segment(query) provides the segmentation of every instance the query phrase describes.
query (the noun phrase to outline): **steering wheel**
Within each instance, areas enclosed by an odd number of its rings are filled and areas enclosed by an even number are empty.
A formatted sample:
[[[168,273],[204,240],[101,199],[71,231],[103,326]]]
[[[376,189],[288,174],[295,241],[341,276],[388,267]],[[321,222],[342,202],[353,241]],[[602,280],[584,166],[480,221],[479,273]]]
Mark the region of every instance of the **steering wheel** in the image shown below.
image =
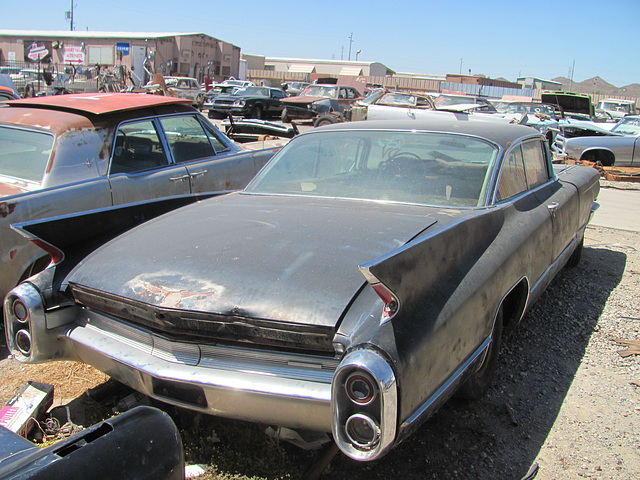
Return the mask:
[[[421,157],[411,152],[399,152],[388,159],[380,163],[378,170],[379,175],[393,175],[403,173],[403,164],[404,164],[416,161],[422,161]]]

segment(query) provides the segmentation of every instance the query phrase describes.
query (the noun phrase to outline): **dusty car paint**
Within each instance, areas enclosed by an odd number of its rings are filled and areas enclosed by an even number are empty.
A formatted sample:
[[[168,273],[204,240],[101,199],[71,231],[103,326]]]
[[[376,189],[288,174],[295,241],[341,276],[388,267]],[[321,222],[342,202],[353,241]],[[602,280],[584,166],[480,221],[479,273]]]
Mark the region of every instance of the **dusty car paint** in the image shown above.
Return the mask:
[[[381,457],[422,423],[458,389],[474,379],[501,328],[513,329],[560,269],[577,258],[599,188],[597,171],[579,166],[552,168],[545,138],[530,128],[506,124],[441,120],[437,122],[356,122],[315,129],[294,138],[244,191],[190,205],[140,225],[119,236],[82,250],[60,235],[60,221],[93,225],[92,214],[20,225],[21,229],[52,245],[58,244],[68,258],[11,291],[4,304],[10,350],[19,361],[29,362],[65,359],[85,361],[154,398],[204,412],[263,423],[331,432],[341,450],[355,460],[371,460]],[[426,185],[434,179],[432,197],[406,197],[408,187]],[[523,177],[513,173],[514,166],[524,168],[524,158],[538,165]],[[319,164],[304,164],[323,145]],[[440,204],[406,200],[413,198],[439,198]],[[415,172],[424,166],[434,175],[424,177]],[[196,230],[187,227],[202,218]],[[392,164],[405,167],[392,173]]]

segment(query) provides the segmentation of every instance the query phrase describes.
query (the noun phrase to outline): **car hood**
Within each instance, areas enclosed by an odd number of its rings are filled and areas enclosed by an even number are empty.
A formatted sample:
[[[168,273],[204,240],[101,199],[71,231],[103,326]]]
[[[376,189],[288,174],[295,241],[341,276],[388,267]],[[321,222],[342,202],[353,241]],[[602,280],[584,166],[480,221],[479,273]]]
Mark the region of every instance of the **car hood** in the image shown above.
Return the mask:
[[[302,105],[311,104],[317,101],[328,100],[332,100],[328,97],[304,96],[295,96],[293,97],[289,97],[281,100],[282,103],[289,104]]]
[[[113,240],[91,254],[72,270],[67,277],[68,283],[161,308],[184,310],[252,319],[265,319],[288,324],[335,328],[343,312],[366,281],[357,266],[397,249],[436,222],[433,207],[305,197],[276,197],[237,193],[211,199],[177,210],[138,227]]]

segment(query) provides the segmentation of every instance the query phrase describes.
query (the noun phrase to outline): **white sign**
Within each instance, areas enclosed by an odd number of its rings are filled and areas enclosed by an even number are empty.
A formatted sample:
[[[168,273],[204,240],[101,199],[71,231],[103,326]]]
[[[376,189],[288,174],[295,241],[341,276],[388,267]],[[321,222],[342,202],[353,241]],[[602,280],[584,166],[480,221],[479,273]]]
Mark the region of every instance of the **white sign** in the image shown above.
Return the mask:
[[[85,60],[85,54],[80,46],[65,46],[63,52],[63,63],[68,64],[84,64]]]

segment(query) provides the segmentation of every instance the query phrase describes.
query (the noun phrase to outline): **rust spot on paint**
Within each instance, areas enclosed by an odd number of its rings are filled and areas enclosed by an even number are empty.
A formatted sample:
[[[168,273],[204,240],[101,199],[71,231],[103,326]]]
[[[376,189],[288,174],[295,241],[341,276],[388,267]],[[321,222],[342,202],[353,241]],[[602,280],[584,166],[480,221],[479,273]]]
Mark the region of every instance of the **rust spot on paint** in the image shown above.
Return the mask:
[[[0,217],[5,218],[14,212],[16,205],[15,203],[0,202]]]
[[[12,260],[14,259],[16,255],[18,250],[16,249],[12,249],[9,253],[10,259]]]

